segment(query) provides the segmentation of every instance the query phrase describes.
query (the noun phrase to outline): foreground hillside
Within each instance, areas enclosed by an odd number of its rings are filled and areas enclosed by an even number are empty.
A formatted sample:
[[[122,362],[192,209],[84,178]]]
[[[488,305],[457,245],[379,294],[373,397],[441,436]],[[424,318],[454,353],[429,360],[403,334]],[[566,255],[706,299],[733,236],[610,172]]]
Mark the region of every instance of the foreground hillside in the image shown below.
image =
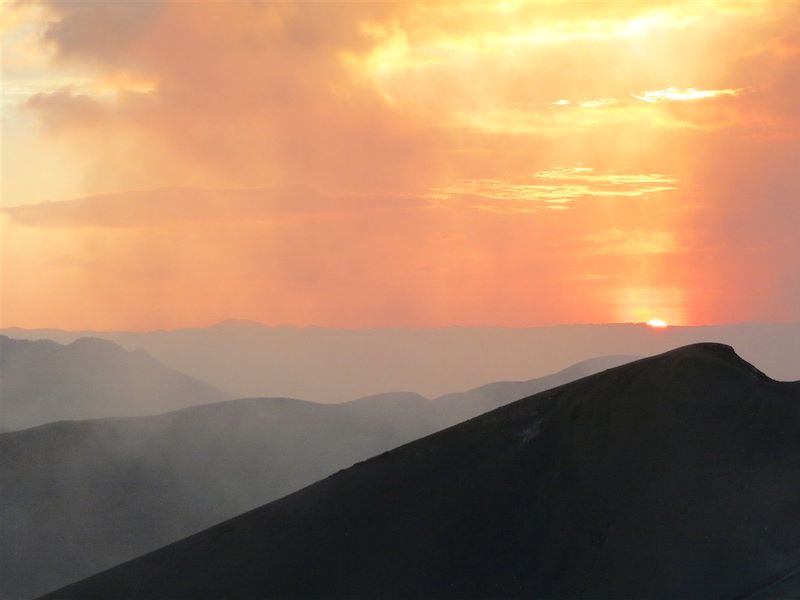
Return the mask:
[[[194,405],[223,400],[226,395],[208,385],[167,367],[142,351],[128,351],[110,341],[91,338],[81,338],[65,345],[46,340],[34,341],[17,340],[0,335],[0,428],[7,431],[29,427],[57,420],[152,414]]]
[[[737,357],[730,347],[701,343],[633,363],[527,398],[357,465],[298,492],[150,554],[53,593],[47,598],[316,598],[528,598],[532,597],[605,598],[733,598],[755,592],[800,565],[800,384],[774,382]]]
[[[24,599],[89,575],[169,543],[282,496],[369,457],[530,394],[627,361],[626,357],[604,357],[581,363],[548,377],[524,382],[503,382],[433,400],[406,393],[384,394],[337,405],[325,405],[289,399],[262,398],[221,402],[151,417],[55,423],[32,429],[0,435],[0,479],[5,487],[0,504],[0,597]]]

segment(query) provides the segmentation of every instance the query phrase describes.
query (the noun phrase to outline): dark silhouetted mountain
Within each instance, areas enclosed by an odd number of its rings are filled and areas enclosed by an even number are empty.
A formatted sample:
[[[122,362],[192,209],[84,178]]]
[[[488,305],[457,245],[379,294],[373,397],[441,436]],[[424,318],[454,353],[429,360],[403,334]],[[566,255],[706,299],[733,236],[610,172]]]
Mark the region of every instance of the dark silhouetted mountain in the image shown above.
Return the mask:
[[[738,357],[730,347],[701,343],[609,370],[522,400],[363,462],[295,493],[178,542],[48,595],[52,599],[261,598],[728,598],[752,595],[800,565],[800,383],[775,382]]]
[[[128,351],[105,339],[80,338],[65,346],[48,340],[26,341],[0,336],[0,427],[6,431],[66,419],[83,419],[113,416],[155,414],[188,406],[223,400],[226,395],[210,386],[165,366],[142,351]]]
[[[128,349],[142,349],[168,366],[230,392],[233,397],[293,396],[316,402],[342,402],[391,390],[410,390],[432,398],[494,381],[519,380],[543,376],[588,358],[613,354],[647,356],[696,342],[711,341],[732,345],[741,356],[775,379],[788,379],[800,372],[800,323],[755,323],[694,327],[671,327],[661,330],[633,324],[576,325],[524,328],[459,327],[414,329],[333,329],[317,327],[270,327],[247,321],[227,321],[211,327],[147,332],[79,332],[9,329],[4,332],[15,338],[45,338],[67,342],[82,334],[110,339]]]
[[[587,359],[554,374],[527,381],[505,381],[492,383],[463,392],[452,393],[442,396],[436,400],[435,408],[445,417],[443,425],[451,425],[484,413],[524,397],[571,382],[586,376],[636,360],[639,357],[629,356],[608,356]]]
[[[392,419],[373,419],[343,405],[315,404],[293,399],[245,399],[205,405],[159,416],[55,423],[0,435],[0,478],[4,485],[0,526],[0,597],[30,597],[154,549],[295,490],[372,455],[430,432],[429,426],[422,427],[412,404],[417,398],[402,397],[408,411],[392,411]]]
[[[383,394],[341,404],[320,404],[288,399],[248,399],[216,403],[152,417],[55,423],[33,429],[0,435],[0,478],[6,488],[1,501],[0,540],[0,597],[29,597],[89,575],[159,547],[299,489],[352,464],[441,429],[485,409],[493,408],[524,396],[625,361],[624,356],[592,360],[540,380],[489,386],[432,401],[411,393]]]

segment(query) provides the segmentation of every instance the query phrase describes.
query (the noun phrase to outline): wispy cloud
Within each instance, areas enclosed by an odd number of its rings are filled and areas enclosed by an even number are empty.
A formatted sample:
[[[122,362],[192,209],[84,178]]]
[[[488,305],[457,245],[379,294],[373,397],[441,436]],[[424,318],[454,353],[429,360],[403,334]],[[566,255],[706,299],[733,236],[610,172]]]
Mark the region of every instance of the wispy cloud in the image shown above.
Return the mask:
[[[5,207],[0,210],[14,224],[30,227],[51,228],[80,228],[84,227],[119,228],[162,227],[169,224],[190,223],[223,223],[268,222],[291,217],[327,216],[340,214],[425,208],[428,204],[423,198],[368,194],[323,194],[308,186],[297,185],[274,188],[228,189],[170,188],[97,195],[67,200]]]
[[[629,105],[636,100],[652,104],[687,101],[705,100],[728,96],[736,96],[744,92],[743,88],[729,88],[714,90],[706,90],[694,88],[685,88],[669,87],[664,89],[644,91],[637,93],[631,93],[629,97],[604,97],[584,99],[574,99],[560,98],[556,100],[537,102],[518,102],[511,104],[512,108],[519,110],[530,110],[528,111],[555,109],[585,109],[602,108],[617,105]]]
[[[612,98],[596,98],[598,99],[585,100],[577,102],[577,106],[581,108],[596,108],[610,105],[618,103],[618,99]]]
[[[506,201],[517,203],[517,208],[502,206],[479,204],[475,207],[496,212],[534,212],[540,209],[564,210],[577,199],[595,197],[644,197],[652,194],[676,189],[677,179],[668,175],[657,173],[626,173],[580,166],[564,166],[540,171],[530,175],[505,179],[460,179],[434,190],[435,195],[440,198],[477,198],[502,202]]]
[[[688,101],[701,100],[715,98],[722,96],[735,96],[740,94],[744,90],[741,88],[731,88],[715,90],[702,90],[694,88],[682,88],[670,87],[665,89],[645,91],[638,94],[631,94],[635,99],[650,103],[655,103],[681,101]]]
[[[512,103],[510,107],[521,110],[531,110],[553,108],[597,108],[619,103],[619,99],[602,97],[601,98],[574,100],[570,100],[563,98],[554,101],[538,102],[520,102]]]
[[[589,234],[585,239],[586,244],[582,245],[582,252],[589,254],[618,254],[625,255],[658,254],[672,252],[678,249],[675,232],[665,231],[627,230],[612,228],[598,232]]]

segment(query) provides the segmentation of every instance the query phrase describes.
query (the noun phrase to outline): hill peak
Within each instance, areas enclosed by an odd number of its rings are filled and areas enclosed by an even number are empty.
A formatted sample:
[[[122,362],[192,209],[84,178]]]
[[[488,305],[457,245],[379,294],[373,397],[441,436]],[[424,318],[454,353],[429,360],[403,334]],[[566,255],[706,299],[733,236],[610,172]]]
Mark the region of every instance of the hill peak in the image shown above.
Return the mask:
[[[1,355],[0,374],[3,380],[3,426],[8,429],[22,429],[52,421],[157,413],[186,406],[224,399],[225,394],[200,381],[167,367],[143,351],[129,351],[112,341],[93,337],[81,337],[66,345],[48,340],[19,340],[2,336],[0,340]]]
[[[679,347],[665,353],[664,354],[674,353],[679,354],[692,354],[699,353],[743,360],[737,354],[734,348],[727,344],[716,342],[699,342]]]
[[[115,342],[110,340],[96,337],[86,336],[78,338],[64,346],[76,349],[95,351],[93,350],[121,352],[127,352],[124,348]]]
[[[700,367],[709,362],[756,376],[771,381],[772,379],[739,355],[731,345],[715,342],[702,342],[679,347],[644,360],[658,360],[666,362],[679,361],[689,367],[693,366]]]

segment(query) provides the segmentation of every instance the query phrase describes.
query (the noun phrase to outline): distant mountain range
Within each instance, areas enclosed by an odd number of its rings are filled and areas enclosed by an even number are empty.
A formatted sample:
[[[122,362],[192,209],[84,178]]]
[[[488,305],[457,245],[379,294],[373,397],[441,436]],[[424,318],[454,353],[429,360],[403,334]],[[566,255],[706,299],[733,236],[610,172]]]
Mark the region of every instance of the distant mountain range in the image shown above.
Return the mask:
[[[19,340],[0,335],[0,428],[5,431],[33,426],[57,420],[94,418],[108,416],[155,414],[184,407],[223,400],[232,397],[206,384],[169,368],[142,351],[128,351],[109,341],[95,338],[80,338],[66,345],[47,340],[33,341]]]
[[[157,416],[60,422],[0,435],[0,479],[4,487],[0,505],[0,598],[32,597],[174,541],[284,495],[367,458],[519,398],[631,360],[633,357],[606,357],[587,361],[548,377],[522,382],[502,382],[432,400],[410,393],[381,394],[341,404],[320,404],[285,398],[255,398],[208,404]],[[17,381],[27,374],[34,390],[41,356],[31,353],[37,359],[27,366],[17,359]],[[132,358],[130,354],[108,342],[83,340],[77,346],[97,345],[108,355]],[[153,393],[141,387],[155,384],[150,377],[124,396],[136,408],[142,403],[132,392]],[[47,341],[35,344],[57,354],[73,351]],[[104,368],[106,363],[89,361],[88,368]],[[154,362],[138,353],[135,361]],[[122,369],[128,382],[131,369]]]
[[[800,596],[800,482],[800,383],[775,382],[738,357],[729,346],[700,343],[615,368],[529,397],[356,465],[293,494],[156,551],[48,595],[52,599],[99,599],[407,598],[731,598]]]
[[[734,346],[741,356],[775,379],[788,379],[800,372],[800,323],[744,324],[697,327],[671,327],[659,330],[636,324],[583,325],[525,328],[489,328],[461,327],[422,329],[345,329],[270,327],[247,321],[227,321],[211,327],[147,332],[69,332],[54,330],[7,329],[2,332],[14,338],[49,339],[65,343],[82,336],[107,338],[130,350],[142,349],[171,368],[206,382],[237,397],[275,396],[300,398],[322,402],[340,402],[393,390],[408,390],[431,398],[495,381],[527,379],[551,373],[588,358],[613,354],[647,356],[695,342],[714,341]]]

